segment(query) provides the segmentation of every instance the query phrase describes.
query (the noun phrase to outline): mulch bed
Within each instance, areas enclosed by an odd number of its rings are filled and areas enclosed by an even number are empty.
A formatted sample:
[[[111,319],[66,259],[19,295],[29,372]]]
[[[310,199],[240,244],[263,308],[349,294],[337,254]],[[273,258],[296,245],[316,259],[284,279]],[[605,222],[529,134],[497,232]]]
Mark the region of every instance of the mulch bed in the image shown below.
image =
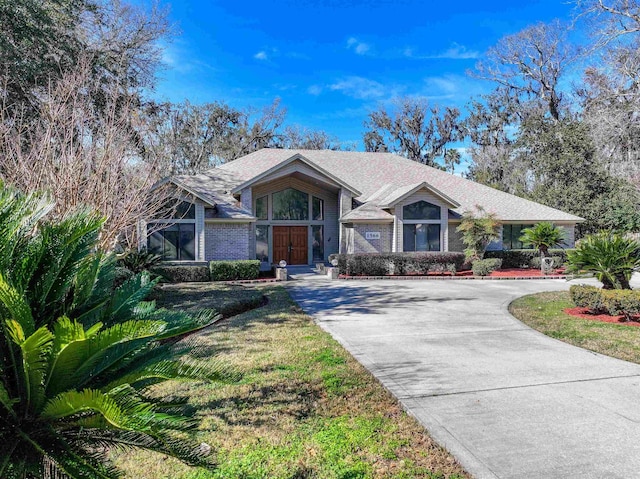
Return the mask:
[[[494,271],[484,278],[524,279],[548,278],[546,279],[564,278],[564,269],[560,269],[554,270],[550,275],[543,275],[540,269],[527,269],[511,268]],[[454,275],[449,272],[428,273],[427,275],[422,275],[413,273],[409,273],[405,275],[401,275],[371,276],[354,276],[340,275],[339,278],[344,279],[362,279],[366,278],[395,279],[405,279],[434,278],[471,279],[476,278],[471,270],[458,272]]]
[[[572,308],[567,308],[562,311],[569,315],[585,319],[609,323],[620,324],[630,326],[640,327],[640,316],[633,316],[631,321],[627,321],[624,316],[613,316],[605,314],[600,314],[598,315],[591,312],[588,308],[580,307],[574,307]]]

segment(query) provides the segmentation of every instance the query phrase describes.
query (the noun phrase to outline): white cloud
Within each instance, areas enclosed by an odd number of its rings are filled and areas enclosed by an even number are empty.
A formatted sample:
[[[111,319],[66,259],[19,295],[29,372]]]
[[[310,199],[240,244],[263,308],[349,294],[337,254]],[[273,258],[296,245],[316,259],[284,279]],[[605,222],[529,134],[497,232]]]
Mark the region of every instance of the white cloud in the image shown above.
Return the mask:
[[[413,48],[409,47],[405,48],[403,54],[405,57],[417,59],[443,59],[462,60],[475,59],[479,58],[480,54],[478,51],[468,49],[463,45],[453,42],[449,48],[437,54],[423,55],[417,54]]]
[[[348,96],[358,99],[366,100],[384,97],[386,92],[384,86],[379,82],[365,78],[356,76],[350,76],[329,85],[329,88],[334,91],[339,91]]]
[[[268,60],[268,56],[267,53],[263,50],[264,51],[260,51],[254,55],[254,57],[255,59],[264,61]]]
[[[487,92],[487,86],[483,81],[470,78],[466,76],[453,74],[447,74],[443,75],[424,78],[424,95],[431,99],[450,99],[459,102],[465,102],[474,96],[483,94]]]
[[[309,94],[316,96],[320,95],[321,94],[323,90],[322,86],[318,85],[311,85],[307,90]]]
[[[359,55],[364,55],[370,52],[371,48],[369,44],[360,41],[354,37],[350,37],[347,41],[346,45],[347,49],[353,49],[354,52]]]
[[[474,50],[468,50],[464,45],[460,45],[454,42],[448,49],[439,55],[440,58],[455,59],[475,59],[480,56],[479,52]]]

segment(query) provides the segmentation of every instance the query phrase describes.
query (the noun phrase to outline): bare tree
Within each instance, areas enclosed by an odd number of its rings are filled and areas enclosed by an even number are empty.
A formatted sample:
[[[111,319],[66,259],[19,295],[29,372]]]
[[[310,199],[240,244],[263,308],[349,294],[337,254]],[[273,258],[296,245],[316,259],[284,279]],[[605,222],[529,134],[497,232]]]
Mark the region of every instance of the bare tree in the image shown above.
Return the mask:
[[[589,127],[599,159],[612,175],[632,179],[636,185],[640,185],[640,3],[636,0],[578,0],[579,18],[586,19],[595,41],[595,50],[599,55],[593,57],[596,62],[585,70],[583,84],[576,90],[581,102],[583,120]]]
[[[279,148],[317,150],[355,150],[355,145],[342,143],[337,137],[331,135],[323,130],[314,130],[298,125],[288,125],[279,137],[279,139],[273,146]]]
[[[640,3],[636,0],[575,0],[579,10],[579,17],[590,17],[594,23],[596,34],[601,36],[600,43],[607,43],[621,36],[631,33],[636,33],[640,32]]]
[[[239,110],[221,102],[193,105],[187,101],[180,104],[147,104],[144,114],[149,118],[141,138],[146,157],[152,162],[162,165],[162,169],[166,175],[181,174],[194,174],[268,146],[275,146],[280,140],[279,129],[283,123],[286,112],[279,104],[278,98],[272,104],[262,110],[251,109]]]
[[[100,244],[106,250],[112,249],[121,233],[134,227],[138,221],[150,215],[165,202],[166,198],[157,191],[152,198],[148,193],[159,178],[157,164],[141,161],[137,143],[131,131],[139,127],[134,122],[141,118],[128,96],[116,87],[108,88],[92,76],[92,61],[81,62],[77,72],[65,74],[48,93],[36,118],[12,116],[5,102],[0,110],[0,178],[26,192],[41,190],[48,191],[56,202],[56,215],[61,218],[69,211],[82,207],[92,207],[105,218],[105,226],[102,230]],[[98,116],[90,93],[99,88],[104,94],[105,101]]]
[[[412,160],[432,166],[439,166],[435,159],[444,155],[444,149],[446,145],[458,139],[460,135],[459,126],[459,111],[455,108],[446,107],[442,113],[438,106],[430,107],[426,100],[416,98],[406,97],[396,101],[396,113],[390,113],[383,107],[376,111],[370,113],[368,120],[363,124],[367,130],[364,135],[364,142],[366,151],[390,151],[399,153]]]
[[[540,23],[526,28],[516,34],[503,37],[498,43],[487,52],[487,60],[476,63],[476,72],[469,72],[474,76],[495,82],[517,95],[536,99],[545,104],[550,115],[556,120],[560,118],[563,95],[559,88],[559,82],[568,67],[578,56],[577,48],[567,41],[566,28],[558,20],[548,24]]]

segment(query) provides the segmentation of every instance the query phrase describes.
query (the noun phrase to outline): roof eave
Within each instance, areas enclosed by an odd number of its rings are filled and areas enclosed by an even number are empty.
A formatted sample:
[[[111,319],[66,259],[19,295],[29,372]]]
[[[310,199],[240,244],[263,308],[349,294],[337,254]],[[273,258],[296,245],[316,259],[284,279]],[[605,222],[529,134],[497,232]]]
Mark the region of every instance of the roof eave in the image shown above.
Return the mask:
[[[299,153],[297,153],[269,169],[235,187],[231,191],[232,194],[236,194],[255,183],[293,162],[296,161],[301,161],[311,168],[316,170],[339,185],[352,193],[354,197],[362,196],[361,192],[325,170]]]
[[[433,186],[426,182],[422,182],[414,188],[407,192],[390,202],[386,204],[381,204],[377,207],[384,208],[391,208],[404,199],[410,196],[418,191],[423,188],[424,188],[433,193],[441,199],[448,203],[448,205],[455,209],[461,206],[460,204]]]
[[[187,186],[183,184],[174,178],[169,177],[159,181],[151,187],[151,191],[152,191],[168,183],[172,183],[179,188],[185,190],[211,207],[215,207],[218,203],[214,202],[209,199],[204,197]]]

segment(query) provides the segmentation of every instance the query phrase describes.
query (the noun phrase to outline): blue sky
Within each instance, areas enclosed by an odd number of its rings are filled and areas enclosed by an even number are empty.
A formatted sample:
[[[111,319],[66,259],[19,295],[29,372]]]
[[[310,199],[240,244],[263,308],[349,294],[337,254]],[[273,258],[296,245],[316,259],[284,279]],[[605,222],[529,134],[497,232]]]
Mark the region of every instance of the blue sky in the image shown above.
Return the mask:
[[[221,101],[236,107],[265,107],[278,96],[288,111],[287,122],[325,131],[346,142],[356,141],[360,149],[364,122],[368,112],[398,96],[422,96],[439,105],[464,107],[470,97],[491,90],[491,84],[468,77],[465,72],[502,36],[516,32],[535,22],[570,18],[573,5],[561,0],[521,1],[505,0],[455,1],[373,0],[363,1],[319,0],[280,0],[267,2],[187,0],[163,3],[171,9],[170,17],[180,34],[165,46],[164,60],[168,68],[161,73],[155,96],[162,100],[179,101],[187,99],[193,103]]]

